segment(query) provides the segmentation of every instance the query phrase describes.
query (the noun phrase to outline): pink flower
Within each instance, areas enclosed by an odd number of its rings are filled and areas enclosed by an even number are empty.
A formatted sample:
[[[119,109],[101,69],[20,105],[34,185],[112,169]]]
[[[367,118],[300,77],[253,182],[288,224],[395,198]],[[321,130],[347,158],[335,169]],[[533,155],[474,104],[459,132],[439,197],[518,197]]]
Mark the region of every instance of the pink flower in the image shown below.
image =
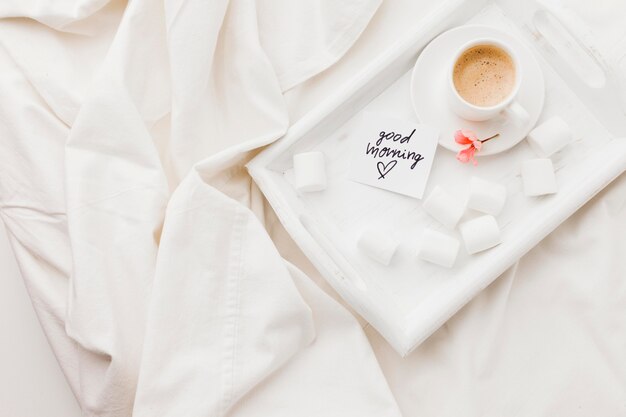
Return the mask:
[[[474,155],[477,149],[474,145],[475,144],[471,144],[470,146],[464,149],[460,150],[457,154],[457,158],[460,162],[465,163],[472,161],[473,165],[477,165],[477,161],[475,160]]]
[[[464,129],[460,129],[455,132],[454,136],[455,142],[461,145],[470,145],[457,153],[457,160],[463,163],[472,162],[474,166],[478,164],[474,157],[475,153],[481,149],[483,143],[500,135],[496,134],[483,140],[478,139],[477,135],[470,130]]]
[[[460,129],[455,132],[455,136],[454,137],[456,142],[462,145],[468,144],[472,144],[473,142],[478,141],[478,139],[476,135],[473,131],[465,129]]]

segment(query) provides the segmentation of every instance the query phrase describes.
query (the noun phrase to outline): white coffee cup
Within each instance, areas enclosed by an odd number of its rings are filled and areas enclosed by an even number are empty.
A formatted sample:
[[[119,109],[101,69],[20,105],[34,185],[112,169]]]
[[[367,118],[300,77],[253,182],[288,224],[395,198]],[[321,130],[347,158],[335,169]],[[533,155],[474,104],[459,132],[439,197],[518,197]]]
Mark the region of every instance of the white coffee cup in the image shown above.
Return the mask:
[[[502,41],[494,38],[480,38],[468,42],[459,48],[453,56],[450,65],[447,76],[448,100],[452,110],[460,117],[472,121],[483,121],[491,119],[501,114],[509,120],[511,120],[515,123],[521,125],[525,124],[530,118],[528,113],[515,99],[519,91],[522,78],[522,67],[519,63],[518,57],[508,45]],[[484,45],[493,46],[503,50],[510,56],[513,62],[515,70],[515,83],[508,96],[500,102],[494,105],[485,107],[476,105],[469,102],[462,97],[457,90],[454,84],[453,76],[455,64],[462,54],[471,48],[480,45]]]

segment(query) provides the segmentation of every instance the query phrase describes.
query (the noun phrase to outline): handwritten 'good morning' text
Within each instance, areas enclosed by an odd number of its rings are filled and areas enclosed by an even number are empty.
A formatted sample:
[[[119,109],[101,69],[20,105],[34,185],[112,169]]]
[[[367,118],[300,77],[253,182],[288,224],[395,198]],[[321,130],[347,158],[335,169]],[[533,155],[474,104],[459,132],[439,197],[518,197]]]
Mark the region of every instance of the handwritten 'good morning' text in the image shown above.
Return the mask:
[[[400,133],[380,131],[379,137],[372,145],[372,142],[368,142],[366,146],[366,154],[370,155],[374,158],[385,158],[390,157],[399,159],[412,160],[413,162],[409,168],[414,169],[417,164],[425,158],[419,153],[405,149],[397,149],[392,147],[386,146],[381,147],[383,141],[387,142],[388,141],[394,142],[397,144],[408,144],[416,130],[414,129],[408,136],[403,136]]]

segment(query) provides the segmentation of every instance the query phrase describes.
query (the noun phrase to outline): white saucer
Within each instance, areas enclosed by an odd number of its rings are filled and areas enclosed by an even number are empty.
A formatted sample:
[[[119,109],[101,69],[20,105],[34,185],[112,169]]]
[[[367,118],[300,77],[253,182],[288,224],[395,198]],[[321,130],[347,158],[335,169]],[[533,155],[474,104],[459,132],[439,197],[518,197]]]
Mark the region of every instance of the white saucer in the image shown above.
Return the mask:
[[[543,107],[545,92],[543,73],[532,52],[519,41],[506,33],[489,26],[469,25],[455,28],[443,33],[429,43],[420,55],[414,67],[411,80],[411,98],[413,106],[419,120],[440,130],[439,145],[458,153],[463,147],[454,141],[454,132],[459,129],[469,129],[475,132],[480,139],[488,137],[496,133],[501,133],[498,138],[486,142],[476,156],[483,156],[495,154],[509,149],[524,139],[536,123]],[[447,71],[451,64],[452,54],[465,43],[474,38],[487,37],[491,36],[501,38],[509,43],[519,58],[522,68],[522,78],[517,100],[529,113],[530,119],[525,125],[519,126],[501,116],[482,122],[473,122],[460,118],[448,106],[445,92]]]

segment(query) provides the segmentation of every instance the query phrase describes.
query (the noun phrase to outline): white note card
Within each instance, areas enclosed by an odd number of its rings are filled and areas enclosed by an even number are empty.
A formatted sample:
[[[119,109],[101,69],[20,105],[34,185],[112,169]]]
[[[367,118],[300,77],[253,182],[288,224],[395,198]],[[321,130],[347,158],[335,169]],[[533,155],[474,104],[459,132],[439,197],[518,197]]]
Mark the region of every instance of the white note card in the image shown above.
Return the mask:
[[[375,114],[364,114],[363,120],[351,136],[352,161],[349,178],[357,182],[384,189],[416,198],[422,198],[427,181],[436,152],[439,132],[435,128],[417,123]]]

